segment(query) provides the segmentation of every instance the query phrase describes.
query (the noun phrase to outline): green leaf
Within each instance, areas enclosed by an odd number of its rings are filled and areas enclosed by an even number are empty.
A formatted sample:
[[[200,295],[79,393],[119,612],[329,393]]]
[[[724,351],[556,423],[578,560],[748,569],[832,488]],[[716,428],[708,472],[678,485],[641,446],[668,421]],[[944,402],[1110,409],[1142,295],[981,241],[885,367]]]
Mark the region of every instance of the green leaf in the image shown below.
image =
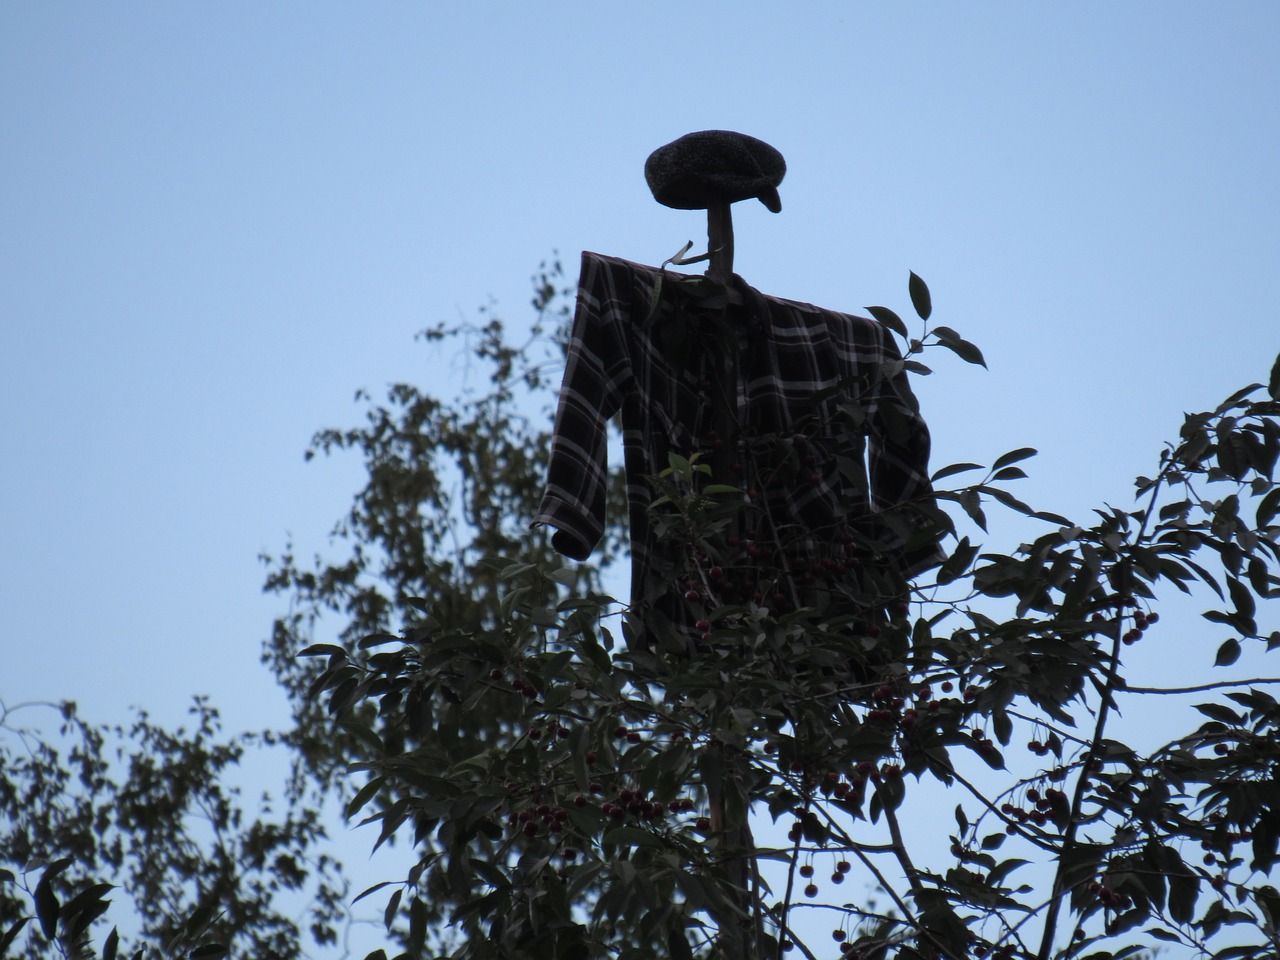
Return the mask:
[[[908,332],[905,324],[897,314],[889,308],[881,306],[870,306],[866,308],[875,319],[905,339],[908,337]]]
[[[383,914],[384,922],[384,926],[388,931],[392,928],[398,912],[404,889],[401,888],[394,891],[389,898]]]
[[[998,710],[992,715],[993,725],[997,739],[1001,744],[1007,746],[1011,738],[1013,726],[1012,721],[1007,712],[1003,710]]]
[[[119,938],[118,929],[114,926],[104,942],[102,954],[102,960],[116,960],[119,944]],[[3,944],[0,944],[0,955],[3,955]]]
[[[313,644],[303,649],[297,653],[297,657],[326,656],[335,656],[347,658],[347,651],[341,647],[331,644]]]
[[[1025,447],[1010,451],[998,457],[992,466],[992,470],[998,470],[1003,467],[1036,456],[1038,452],[1035,448]]]
[[[386,777],[375,777],[362,787],[347,805],[345,813],[346,818],[350,819],[373,798],[386,781]]]
[[[353,905],[373,893],[387,886],[397,882],[398,881],[382,881],[364,890],[351,901]]]
[[[914,308],[920,318],[927,321],[931,314],[932,310],[930,293],[925,281],[913,272],[909,274],[909,293]]]
[[[1229,638],[1220,645],[1215,658],[1215,666],[1228,666],[1234,664],[1238,659],[1241,653],[1241,645],[1237,639],[1233,638]]]
[[[215,942],[208,942],[194,949],[188,956],[193,960],[197,960],[197,958],[209,958],[225,956],[229,951],[226,945]]]
[[[1012,466],[1000,469],[992,476],[993,481],[1003,481],[1027,478],[1027,474],[1020,467]]]
[[[959,336],[955,331],[948,327],[935,327],[932,332],[937,336],[939,343],[967,362],[983,366],[987,366],[981,351],[977,346]]]
[[[575,570],[565,567],[561,567],[547,573],[548,578],[566,587],[573,587],[577,580],[578,574]]]
[[[982,468],[981,464],[966,462],[961,462],[948,465],[941,468],[932,475],[931,481],[935,482],[953,475]]]
[[[51,941],[55,938],[57,923],[60,912],[60,904],[52,888],[52,879],[71,863],[70,857],[53,863],[44,871],[34,893],[34,902],[37,916],[46,939]]]
[[[1217,703],[1203,703],[1194,705],[1195,709],[1212,719],[1231,726],[1238,726],[1242,721],[1242,717],[1225,705]]]
[[[373,633],[362,638],[358,644],[359,649],[367,649],[384,644],[397,641],[401,641],[404,639],[396,634],[382,633]]]
[[[623,826],[613,828],[605,833],[601,839],[601,844],[608,845],[660,848],[662,844],[655,836],[647,831],[632,827]]]
[[[386,753],[385,746],[374,730],[366,723],[353,719],[340,722],[341,727],[346,730],[380,756]]]
[[[1238,614],[1251,621],[1256,613],[1256,606],[1253,596],[1248,587],[1233,577],[1229,577],[1227,583],[1229,594]]]
[[[32,918],[28,916],[19,919],[15,923],[3,936],[0,936],[0,956],[8,956],[7,949],[25,926]]]
[[[1268,387],[1268,393],[1273,400],[1280,401],[1280,355],[1278,355],[1271,369]]]

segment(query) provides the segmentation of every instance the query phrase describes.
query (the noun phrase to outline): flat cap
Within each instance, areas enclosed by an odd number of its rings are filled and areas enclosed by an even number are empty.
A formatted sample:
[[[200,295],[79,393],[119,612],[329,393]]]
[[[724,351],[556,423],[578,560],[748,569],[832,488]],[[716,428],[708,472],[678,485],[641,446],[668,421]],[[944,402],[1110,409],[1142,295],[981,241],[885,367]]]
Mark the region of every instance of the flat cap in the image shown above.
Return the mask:
[[[704,209],[718,203],[731,203],[750,198],[757,198],[772,212],[781,212],[781,203],[777,188],[786,173],[785,161],[779,151],[765,142],[741,133],[719,130],[707,130],[688,134],[655,150],[644,163],[646,180],[656,200],[667,206],[680,209]]]

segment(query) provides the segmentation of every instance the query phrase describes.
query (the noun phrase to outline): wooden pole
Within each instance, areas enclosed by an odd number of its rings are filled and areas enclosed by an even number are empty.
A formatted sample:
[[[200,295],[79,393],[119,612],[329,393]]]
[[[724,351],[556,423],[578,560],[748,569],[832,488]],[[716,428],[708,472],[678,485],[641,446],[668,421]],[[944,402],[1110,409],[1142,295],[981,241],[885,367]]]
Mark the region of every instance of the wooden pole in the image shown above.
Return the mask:
[[[754,842],[749,823],[749,806],[732,819],[729,814],[726,793],[730,790],[741,796],[745,791],[745,764],[742,758],[725,750],[719,781],[707,784],[712,830],[718,837],[726,873],[734,888],[733,903],[736,910],[719,918],[718,951],[721,960],[760,960],[761,928],[752,891],[756,874]],[[739,457],[738,390],[740,351],[737,329],[731,329],[717,370],[719,382],[714,385],[713,427],[722,445],[712,459],[714,483],[731,484],[739,481],[728,467]],[[708,239],[709,265],[705,276],[725,289],[731,304],[742,304],[742,297],[733,287],[734,238],[730,203],[724,202],[708,206]]]
[[[709,268],[706,273],[708,278],[726,287],[731,288],[734,256],[734,238],[730,203],[725,202],[717,202],[708,207],[708,249],[710,256]]]

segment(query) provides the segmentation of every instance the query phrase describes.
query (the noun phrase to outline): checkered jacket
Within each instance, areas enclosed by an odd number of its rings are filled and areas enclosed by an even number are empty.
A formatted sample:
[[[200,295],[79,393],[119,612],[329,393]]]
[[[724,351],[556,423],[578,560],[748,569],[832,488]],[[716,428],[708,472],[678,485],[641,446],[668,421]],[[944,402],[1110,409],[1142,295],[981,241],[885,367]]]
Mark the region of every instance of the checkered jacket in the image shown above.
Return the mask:
[[[556,417],[544,498],[532,523],[554,527],[552,546],[577,561],[588,557],[602,538],[605,519],[608,422],[620,412],[629,508],[633,632],[658,632],[655,622],[671,622],[685,638],[713,601],[809,606],[818,594],[843,598],[842,609],[871,606],[885,598],[866,597],[866,579],[849,572],[880,564],[908,577],[940,562],[928,474],[929,436],[890,332],[873,320],[761,294],[734,277],[741,304],[726,304],[723,291],[701,277],[687,276],[584,251],[576,310]],[[671,465],[671,455],[716,465],[715,476],[694,479],[740,490],[741,512],[696,544],[663,534],[650,506],[661,491],[653,478]],[[686,602],[686,595],[707,589],[706,566],[719,565],[724,595]]]

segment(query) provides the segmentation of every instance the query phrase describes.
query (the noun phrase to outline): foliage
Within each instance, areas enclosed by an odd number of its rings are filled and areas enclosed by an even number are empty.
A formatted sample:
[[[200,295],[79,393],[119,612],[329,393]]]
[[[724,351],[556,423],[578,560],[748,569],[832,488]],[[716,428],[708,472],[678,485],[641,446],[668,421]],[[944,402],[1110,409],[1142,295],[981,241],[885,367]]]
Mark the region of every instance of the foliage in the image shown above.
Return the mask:
[[[947,532],[948,560],[911,584],[869,558],[857,529],[832,528],[840,546],[817,563],[794,556],[753,520],[751,501],[712,471],[709,451],[674,458],[659,477],[654,525],[685,548],[688,599],[702,609],[702,640],[692,652],[625,648],[619,604],[604,595],[606,565],[626,553],[624,478],[615,470],[601,564],[565,566],[528,522],[540,500],[549,444],[548,409],[571,303],[557,263],[536,276],[532,336],[514,344],[500,318],[422,334],[436,354],[460,340],[469,362],[462,396],[442,398],[413,385],[394,384],[358,428],[319,432],[307,455],[354,452],[368,478],[331,537],[330,556],[268,558],[267,589],[290,601],[263,651],[296,711],[290,734],[221,738],[216,710],[197,700],[195,730],[164,731],[142,714],[130,729],[90,727],[64,704],[61,747],[5,722],[0,764],[0,951],[60,955],[300,956],[303,935],[283,904],[294,893],[306,896],[312,941],[332,945],[345,903],[336,864],[318,853],[325,799],[336,788],[376,845],[404,844],[408,873],[358,894],[384,897],[388,938],[403,957],[880,957],[1119,958],[1163,948],[1216,958],[1277,956],[1280,896],[1266,881],[1280,842],[1280,710],[1267,678],[1209,680],[1175,690],[1143,685],[1139,653],[1174,638],[1181,656],[1225,669],[1263,661],[1280,643],[1265,613],[1278,588],[1280,361],[1266,387],[1246,386],[1213,410],[1190,415],[1137,488],[1136,504],[1074,519],[1030,507],[1011,491],[1034,449],[936,470],[934,503],[907,504]],[[226,778],[247,750],[283,748],[294,758],[285,814],[247,813]],[[940,349],[982,364],[980,349],[932,320],[929,288],[912,274],[908,293],[921,325],[917,335],[889,308],[868,309],[903,341],[906,370],[926,376],[923,353]],[[1128,742],[1117,715],[1182,698],[1159,743]],[[136,907],[139,930],[101,937],[111,886],[116,880]],[[993,511],[1009,512],[1029,541],[1004,551],[981,543]],[[776,437],[776,470],[801,470],[806,453],[795,437]],[[1171,615],[1179,595],[1210,602],[1200,629]],[[834,415],[865,424],[856,392]]]
[[[796,588],[795,576],[836,588],[848,566],[791,569],[771,544],[726,537],[750,502],[710,473],[709,456],[676,457],[659,478],[658,526],[687,546],[690,599],[705,609],[704,640],[692,654],[627,650],[615,643],[617,611],[588,567],[567,568],[518,523],[536,507],[547,435],[508,415],[525,353],[496,346],[502,330],[490,323],[480,353],[500,365],[492,396],[464,401],[462,417],[401,386],[361,431],[320,435],[319,448],[358,448],[370,464],[370,481],[340,534],[352,542],[354,562],[301,575],[287,558],[271,584],[303,601],[278,633],[278,664],[325,608],[348,618],[335,643],[308,643],[304,711],[325,707],[347,734],[362,780],[347,809],[378,829],[378,845],[405,836],[414,846],[408,877],[364,892],[389,891],[386,916],[412,957],[430,949],[456,957],[648,957],[818,955],[824,940],[851,957],[1123,957],[1165,942],[1222,959],[1274,953],[1280,898],[1263,880],[1277,860],[1277,703],[1261,678],[1170,690],[1143,687],[1127,669],[1127,655],[1166,632],[1158,608],[1169,588],[1215,599],[1206,619],[1231,633],[1205,659],[1226,667],[1251,643],[1261,653],[1280,645],[1259,621],[1259,602],[1276,596],[1280,384],[1246,387],[1209,412],[1189,415],[1128,510],[1106,506],[1085,522],[1034,509],[1009,491],[1034,449],[1013,450],[988,467],[956,463],[936,471],[938,521],[952,536],[949,560],[911,585],[876,576],[862,582],[861,616]],[[1194,721],[1153,749],[1124,743],[1114,729],[1120,700],[1204,693]],[[939,347],[981,364],[979,348],[930,321],[930,293],[913,274],[910,295],[924,328],[917,337],[886,307],[872,312],[905,340],[907,369],[925,375],[920,353]],[[1029,517],[1043,532],[1005,554],[973,542],[993,508]],[[780,822],[778,843],[744,842],[747,813]],[[912,804],[955,806],[954,822],[903,823]],[[440,496],[444,457],[460,471],[460,503]],[[880,890],[857,904],[836,895],[838,885],[860,880]],[[734,582],[753,546],[754,584]],[[415,545],[406,563],[400,534]]]
[[[325,834],[318,809],[291,803],[281,816],[273,816],[270,805],[247,812],[229,778],[246,751],[276,748],[274,736],[247,734],[223,740],[218,712],[201,698],[191,708],[195,729],[165,730],[140,712],[128,728],[92,726],[80,718],[73,703],[56,705],[61,721],[56,739],[13,724],[16,707],[0,716],[0,909],[0,956],[125,957],[300,956],[305,935],[320,944],[335,943],[346,893],[331,859],[315,850]],[[91,947],[94,923],[105,916],[115,890],[128,896],[132,915],[123,932],[114,927],[102,940],[100,954]],[[300,913],[310,921],[306,934],[297,926]],[[300,911],[296,905],[304,895],[309,906]]]

